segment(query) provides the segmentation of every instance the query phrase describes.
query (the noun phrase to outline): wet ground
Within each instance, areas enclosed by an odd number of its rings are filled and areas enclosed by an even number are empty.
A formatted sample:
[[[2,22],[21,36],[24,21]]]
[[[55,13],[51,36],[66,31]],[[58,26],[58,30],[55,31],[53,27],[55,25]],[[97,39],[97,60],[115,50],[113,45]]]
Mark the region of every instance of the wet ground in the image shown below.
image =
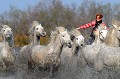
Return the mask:
[[[120,79],[120,69],[105,68],[100,72],[93,71],[95,70],[91,67],[87,66],[81,67],[77,67],[77,57],[75,56],[71,58],[70,59],[66,57],[66,58],[63,59],[66,61],[62,61],[62,63],[58,70],[59,71],[57,71],[54,73],[52,78],[49,78],[49,72],[45,71],[47,72],[39,71],[36,67],[35,69],[31,71],[27,69],[27,65],[26,64],[22,64],[18,62],[20,61],[17,59],[19,52],[20,48],[16,48],[16,61],[14,67],[12,69],[5,71],[1,71],[0,74],[0,79]]]

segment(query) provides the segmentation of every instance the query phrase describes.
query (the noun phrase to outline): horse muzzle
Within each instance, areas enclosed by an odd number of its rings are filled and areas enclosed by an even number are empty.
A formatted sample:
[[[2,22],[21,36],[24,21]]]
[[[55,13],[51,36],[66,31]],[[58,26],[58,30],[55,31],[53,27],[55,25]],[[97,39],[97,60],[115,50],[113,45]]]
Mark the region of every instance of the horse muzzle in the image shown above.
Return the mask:
[[[11,37],[11,34],[7,34],[5,35],[6,37],[7,38]]]
[[[43,37],[47,36],[46,35],[46,32],[44,32],[40,35]]]
[[[80,44],[80,47],[85,47],[85,44]]]
[[[70,49],[72,46],[72,44],[70,42],[68,43],[67,44],[67,45]]]

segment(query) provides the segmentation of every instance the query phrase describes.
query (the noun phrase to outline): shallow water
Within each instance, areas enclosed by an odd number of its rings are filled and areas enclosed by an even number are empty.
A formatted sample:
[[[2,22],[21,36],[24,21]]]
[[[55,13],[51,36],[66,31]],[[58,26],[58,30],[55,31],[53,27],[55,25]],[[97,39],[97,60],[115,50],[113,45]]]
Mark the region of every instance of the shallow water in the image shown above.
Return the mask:
[[[39,71],[36,67],[35,69],[31,71],[27,69],[27,65],[25,64],[23,64],[19,63],[19,61],[17,57],[18,57],[20,48],[16,48],[15,51],[16,49],[16,59],[15,66],[11,69],[7,71],[1,71],[0,74],[0,79],[120,79],[120,69],[115,69],[117,70],[110,68],[105,68],[100,72],[98,72],[94,71],[94,69],[88,66],[81,67],[77,67],[77,57],[75,56],[71,58],[70,58],[63,56],[65,57],[63,61],[62,62],[61,66],[59,67],[58,71],[57,71],[54,73],[52,78],[49,78],[49,72],[46,71],[46,72]]]

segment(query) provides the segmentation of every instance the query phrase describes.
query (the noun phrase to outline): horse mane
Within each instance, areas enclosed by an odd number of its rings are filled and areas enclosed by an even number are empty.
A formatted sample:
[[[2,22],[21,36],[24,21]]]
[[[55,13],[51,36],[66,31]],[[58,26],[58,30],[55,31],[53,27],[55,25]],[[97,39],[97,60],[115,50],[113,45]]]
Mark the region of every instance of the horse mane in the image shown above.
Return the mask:
[[[105,44],[109,46],[112,46],[115,41],[117,41],[116,38],[116,31],[114,27],[113,27],[109,28],[109,29],[105,39]]]
[[[37,21],[32,21],[32,23],[30,25],[29,32],[28,30],[29,38],[29,42],[32,42],[33,40],[34,32],[35,26],[39,25],[39,22]]]
[[[57,28],[56,26],[55,31],[52,31],[50,37],[50,42],[54,42],[56,38],[58,35],[59,34],[61,33],[59,32],[64,32],[66,29],[64,27],[60,26],[58,27]]]
[[[107,35],[105,39],[105,44],[109,46],[119,46],[119,41],[120,41],[117,37],[116,31],[119,30],[120,30],[120,22],[114,19],[112,21],[112,25],[115,27],[111,27],[108,31]]]
[[[4,28],[11,28],[7,25],[1,25],[3,29]]]
[[[39,25],[39,22],[37,21],[32,21],[32,23],[30,25],[29,34],[32,35],[34,31],[35,26]]]
[[[75,36],[83,35],[81,33],[81,32],[76,29],[75,29],[71,31],[71,34]]]

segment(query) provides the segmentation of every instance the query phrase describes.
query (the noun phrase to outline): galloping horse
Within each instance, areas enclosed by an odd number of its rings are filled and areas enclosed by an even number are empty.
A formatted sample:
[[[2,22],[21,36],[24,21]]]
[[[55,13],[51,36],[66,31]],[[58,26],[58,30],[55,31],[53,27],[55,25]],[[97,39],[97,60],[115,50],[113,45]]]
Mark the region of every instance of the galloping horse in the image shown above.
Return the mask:
[[[50,68],[50,75],[51,77],[54,70],[55,69],[59,67],[60,65],[61,60],[60,56],[63,48],[63,44],[64,46],[65,44],[69,47],[71,47],[71,41],[70,36],[67,31],[64,27],[56,27],[56,30],[51,33],[51,39],[50,43],[46,46],[42,47],[38,46],[34,46],[32,49],[32,51],[31,58],[33,62],[37,67],[45,69],[46,68]]]
[[[2,42],[0,44],[0,63],[1,65],[0,66],[3,66],[1,67],[0,68],[3,70],[8,68],[12,66],[10,65],[13,65],[15,60],[14,55],[13,47],[14,43],[13,38],[13,33],[11,28],[7,25],[2,25],[1,33],[2,37]]]
[[[96,32],[95,30],[93,33],[95,37],[95,40],[92,45],[87,45],[83,48],[83,52],[82,53],[81,51],[79,56],[81,57],[78,57],[78,64],[80,61],[80,64],[85,65],[85,64],[89,64],[90,66],[93,65],[94,65],[94,60],[95,60],[98,53],[100,49],[101,44],[105,41],[102,40],[105,40],[105,37],[104,38],[104,39],[99,38],[101,37],[101,32],[102,34],[103,30],[98,30],[100,29],[96,28]],[[105,32],[104,32],[102,36],[105,36],[106,36],[106,32]],[[104,26],[100,24],[100,27],[102,27]],[[105,35],[104,34],[105,33]]]
[[[34,45],[39,45],[40,43],[40,38],[41,36],[44,37],[46,36],[46,31],[45,33],[44,29],[41,24],[40,25],[37,21],[33,21],[31,25],[31,27],[29,31],[30,37],[30,42],[32,42],[28,45],[22,47],[20,51],[20,56],[19,54],[21,62],[25,62],[26,63],[27,62],[30,55],[31,49]],[[28,41],[29,41],[29,40],[28,39]]]
[[[106,66],[112,66],[119,67],[120,65],[120,22],[116,20],[113,20],[112,23],[114,27],[110,28],[108,32],[105,40],[105,44],[101,46],[101,47],[100,51],[99,51],[94,64],[95,64],[95,69],[99,71],[102,70],[103,67]]]
[[[76,30],[78,29],[73,29],[75,30],[70,31],[70,36],[73,43],[72,44],[72,48],[67,48],[69,47],[64,46],[64,48],[62,52],[61,57],[63,60],[64,61],[66,62],[66,59],[63,58],[70,58],[75,55],[77,55],[81,47],[85,46],[84,39],[84,38],[80,32],[81,31]]]
[[[99,28],[96,28],[94,32],[93,30],[93,34],[95,37],[95,41],[94,39],[93,45],[96,45],[104,43],[108,30],[104,30],[105,27],[101,24],[100,23]]]
[[[80,32],[81,31],[79,31],[76,29],[75,29],[71,31],[71,38],[73,42],[72,49],[71,50],[73,51],[71,51],[73,55],[77,54],[80,48],[81,47],[85,46],[84,38]]]

